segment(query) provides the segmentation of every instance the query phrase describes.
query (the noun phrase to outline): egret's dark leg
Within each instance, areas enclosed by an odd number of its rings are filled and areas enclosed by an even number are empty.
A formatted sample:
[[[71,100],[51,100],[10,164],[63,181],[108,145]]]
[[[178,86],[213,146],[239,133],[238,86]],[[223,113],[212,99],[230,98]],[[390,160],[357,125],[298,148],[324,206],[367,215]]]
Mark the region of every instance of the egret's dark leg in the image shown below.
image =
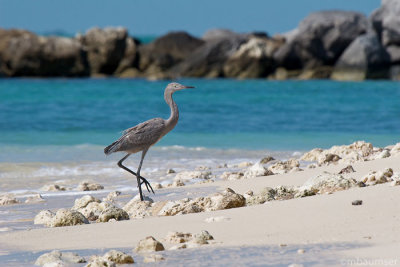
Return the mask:
[[[150,188],[154,195],[154,191],[150,184],[144,177],[140,176],[140,173],[136,173],[131,170],[122,164],[123,161],[128,158],[131,154],[128,154],[122,158],[118,163],[118,166],[123,169],[136,176],[138,180],[138,186],[139,186],[144,183],[145,184],[148,191],[149,192],[150,192]],[[143,161],[144,156],[142,153],[142,157],[140,167]],[[141,192],[141,187],[140,190]],[[142,198],[142,193],[141,196]],[[141,180],[143,181],[140,181]]]
[[[144,158],[147,152],[147,149],[146,149],[142,151],[141,159],[138,167],[137,174],[138,187],[141,200],[142,201],[144,200],[141,188],[142,182],[140,180],[140,172]],[[147,188],[147,183],[146,186]]]

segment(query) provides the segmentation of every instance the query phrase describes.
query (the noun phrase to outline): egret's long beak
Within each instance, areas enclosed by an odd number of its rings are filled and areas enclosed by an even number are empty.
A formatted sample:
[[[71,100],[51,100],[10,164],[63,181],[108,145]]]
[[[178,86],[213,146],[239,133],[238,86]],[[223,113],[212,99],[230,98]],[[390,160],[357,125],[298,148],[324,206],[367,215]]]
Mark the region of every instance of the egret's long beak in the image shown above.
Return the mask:
[[[193,86],[185,86],[185,88],[196,88]]]

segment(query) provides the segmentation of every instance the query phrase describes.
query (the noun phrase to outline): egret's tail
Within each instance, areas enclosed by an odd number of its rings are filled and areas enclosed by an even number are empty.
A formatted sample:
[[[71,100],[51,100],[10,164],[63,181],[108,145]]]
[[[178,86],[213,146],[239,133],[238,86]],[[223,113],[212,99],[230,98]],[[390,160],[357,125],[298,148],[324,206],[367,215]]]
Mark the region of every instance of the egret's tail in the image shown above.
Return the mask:
[[[105,148],[104,151],[105,154],[108,155],[116,151],[118,142],[118,140],[114,142]]]

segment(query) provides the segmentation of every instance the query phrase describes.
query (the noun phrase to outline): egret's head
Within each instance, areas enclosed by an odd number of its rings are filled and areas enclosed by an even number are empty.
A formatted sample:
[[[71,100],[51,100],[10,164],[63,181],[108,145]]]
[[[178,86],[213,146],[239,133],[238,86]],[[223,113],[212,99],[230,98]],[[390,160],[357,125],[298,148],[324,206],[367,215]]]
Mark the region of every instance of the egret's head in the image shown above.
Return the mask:
[[[167,90],[171,92],[172,92],[172,93],[176,91],[190,88],[195,88],[192,86],[187,86],[174,82],[169,84],[168,85],[166,88],[166,92]]]

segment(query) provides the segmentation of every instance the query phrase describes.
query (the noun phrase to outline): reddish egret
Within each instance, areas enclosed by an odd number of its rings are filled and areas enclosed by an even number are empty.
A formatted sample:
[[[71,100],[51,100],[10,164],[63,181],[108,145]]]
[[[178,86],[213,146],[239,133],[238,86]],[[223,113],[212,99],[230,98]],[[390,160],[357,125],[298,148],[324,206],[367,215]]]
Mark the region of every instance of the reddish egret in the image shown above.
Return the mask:
[[[154,118],[139,124],[131,128],[125,130],[120,138],[105,148],[103,152],[107,155],[116,152],[123,152],[128,153],[118,162],[118,166],[123,169],[136,176],[137,178],[138,187],[141,201],[145,200],[144,199],[141,186],[144,183],[148,191],[154,192],[149,182],[145,178],[140,175],[140,172],[144,158],[149,148],[156,143],[176,126],[179,118],[179,113],[178,108],[172,97],[173,93],[179,90],[190,88],[195,88],[192,86],[185,86],[178,83],[169,83],[164,92],[164,99],[169,106],[171,111],[170,117],[166,120],[159,118]],[[142,151],[140,162],[136,173],[131,170],[122,164],[124,160],[128,158],[132,154],[136,153]]]

